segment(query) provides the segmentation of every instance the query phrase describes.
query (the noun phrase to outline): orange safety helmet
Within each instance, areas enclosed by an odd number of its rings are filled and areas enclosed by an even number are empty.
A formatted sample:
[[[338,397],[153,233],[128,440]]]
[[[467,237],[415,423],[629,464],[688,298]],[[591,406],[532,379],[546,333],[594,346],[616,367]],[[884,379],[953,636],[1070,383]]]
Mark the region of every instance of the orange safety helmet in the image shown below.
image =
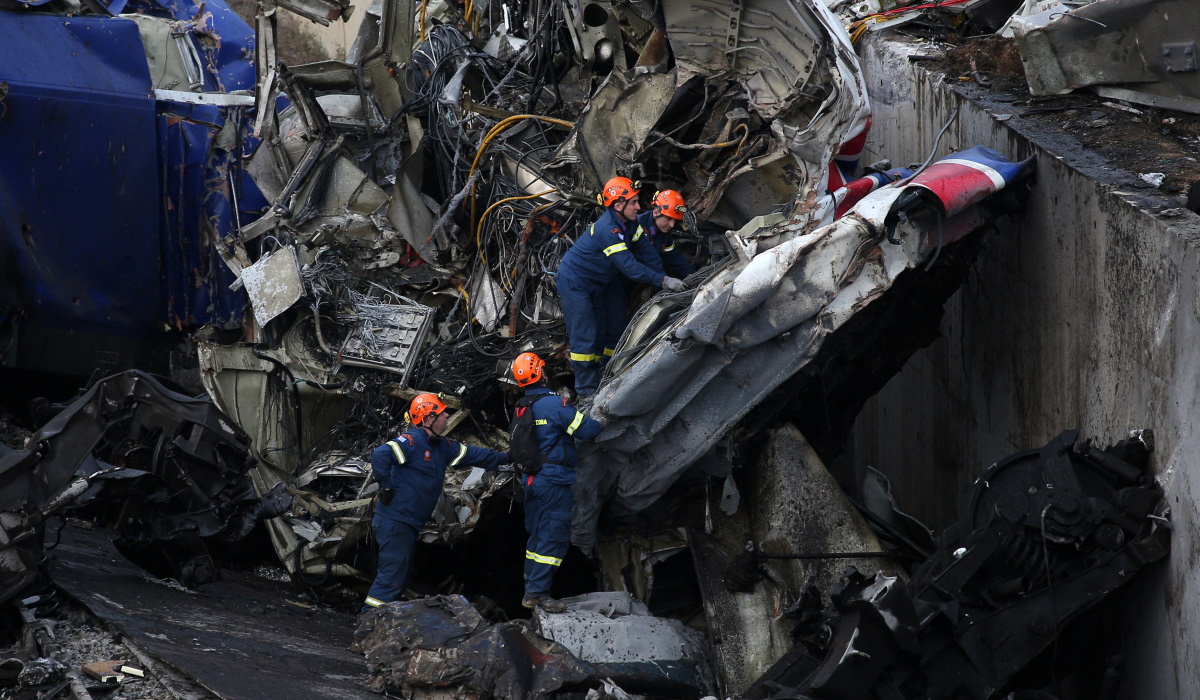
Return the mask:
[[[409,422],[417,426],[421,425],[426,417],[430,415],[437,416],[446,410],[447,406],[436,394],[430,393],[423,393],[415,397],[412,401],[408,413]]]
[[[660,214],[676,220],[683,220],[687,210],[684,199],[679,192],[672,190],[664,190],[656,193],[652,202],[656,209],[655,214]]]
[[[525,387],[540,381],[543,377],[542,369],[546,364],[539,356],[532,352],[526,352],[518,356],[513,362],[512,371],[514,378],[518,386]]]
[[[639,194],[640,182],[635,182],[625,177],[614,177],[605,183],[602,193],[596,197],[603,206],[608,207],[620,200],[627,200],[635,197]]]

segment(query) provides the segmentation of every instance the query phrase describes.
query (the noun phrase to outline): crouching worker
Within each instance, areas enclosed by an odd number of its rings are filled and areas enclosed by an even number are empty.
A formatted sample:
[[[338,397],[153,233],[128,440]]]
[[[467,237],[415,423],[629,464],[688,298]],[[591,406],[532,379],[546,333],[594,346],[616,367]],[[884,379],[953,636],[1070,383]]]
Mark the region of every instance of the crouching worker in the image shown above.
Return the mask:
[[[509,461],[509,454],[459,443],[442,436],[450,422],[446,404],[433,393],[423,393],[413,399],[407,417],[413,428],[374,450],[371,459],[374,477],[380,488],[373,524],[379,546],[377,574],[362,609],[381,606],[400,597],[406,586],[420,530],[432,515],[442,491],[447,467],[463,468],[475,466],[494,471]]]
[[[600,433],[603,424],[586,416],[547,388],[543,373],[544,362],[535,353],[524,353],[516,358],[511,369],[516,383],[525,390],[525,396],[518,400],[514,414],[511,433],[510,454],[519,467],[525,495],[525,522],[528,535],[524,572],[525,589],[522,605],[527,608],[539,607],[548,612],[563,612],[563,603],[550,597],[552,580],[569,548],[573,502],[572,486],[575,482],[576,440],[591,441]]]

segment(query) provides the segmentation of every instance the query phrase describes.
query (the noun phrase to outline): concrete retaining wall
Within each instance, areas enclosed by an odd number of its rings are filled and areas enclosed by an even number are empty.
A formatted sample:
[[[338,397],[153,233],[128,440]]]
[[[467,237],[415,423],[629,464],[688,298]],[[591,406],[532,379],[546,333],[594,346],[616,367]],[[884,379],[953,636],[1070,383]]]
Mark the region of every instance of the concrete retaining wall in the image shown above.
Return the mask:
[[[952,84],[906,60],[911,46],[874,41],[862,49],[875,118],[865,163],[885,156],[898,166],[923,160],[954,107],[962,111],[941,142],[938,155],[982,143],[1016,159],[1038,155],[1037,182],[1025,217],[990,234],[981,258],[946,308],[941,339],[916,355],[858,417],[843,464],[876,466],[892,479],[899,504],[937,530],[955,518],[958,501],[985,467],[1011,452],[1040,446],[1068,427],[1108,445],[1136,427],[1152,427],[1157,437],[1156,469],[1169,497],[1175,529],[1169,562],[1146,572],[1124,595],[1128,612],[1124,698],[1200,698],[1200,633],[1200,574],[1197,514],[1200,509],[1200,260],[1200,218],[1153,191],[1138,187],[1136,177],[1082,148],[1071,136],[1015,116],[1001,122],[995,115],[1019,113],[1024,107],[994,101],[976,86]]]

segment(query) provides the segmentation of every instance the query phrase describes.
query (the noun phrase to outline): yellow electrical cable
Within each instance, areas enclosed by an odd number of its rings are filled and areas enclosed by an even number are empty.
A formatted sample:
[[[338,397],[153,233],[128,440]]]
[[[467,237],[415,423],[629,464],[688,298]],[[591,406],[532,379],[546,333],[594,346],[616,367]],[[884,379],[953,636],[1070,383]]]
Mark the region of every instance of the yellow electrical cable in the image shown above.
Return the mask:
[[[524,114],[526,115],[514,115],[504,119],[491,128],[485,137],[474,159],[470,170],[467,175],[468,181],[474,173],[483,154],[493,139],[500,133],[519,121],[526,119],[535,119],[546,122],[552,123],[570,128],[574,127],[574,122],[538,115]]]
[[[852,45],[857,45],[862,36],[868,29],[868,25],[866,21],[860,21],[857,26],[853,28],[850,37]]]
[[[424,43],[425,39],[425,33],[426,11],[429,0],[422,0],[419,28],[419,35],[420,43]]]
[[[481,231],[483,222],[492,211],[497,207],[508,202],[520,200],[532,199],[544,196],[551,193],[558,192],[557,187],[537,194],[517,196],[502,199],[494,203],[486,209],[475,226],[475,243],[480,252],[481,258],[483,255],[481,245]]]
[[[491,128],[485,137],[472,163],[470,170],[467,175],[468,182],[477,169],[483,154],[487,149],[493,139],[512,125],[524,119],[534,119],[563,126],[570,128],[574,128],[574,122],[544,116],[528,114],[524,115],[515,115],[504,119]],[[471,221],[476,220],[475,184],[472,184],[469,195],[471,203]]]

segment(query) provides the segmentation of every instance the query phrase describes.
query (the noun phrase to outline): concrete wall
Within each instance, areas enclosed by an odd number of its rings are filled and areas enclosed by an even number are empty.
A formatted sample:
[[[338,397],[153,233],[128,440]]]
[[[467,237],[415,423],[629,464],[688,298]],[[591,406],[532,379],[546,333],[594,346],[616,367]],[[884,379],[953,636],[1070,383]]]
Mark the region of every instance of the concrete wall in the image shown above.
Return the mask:
[[[1155,468],[1170,500],[1175,531],[1169,562],[1147,571],[1123,594],[1128,612],[1125,681],[1121,697],[1200,698],[1200,634],[1200,574],[1197,514],[1200,509],[1200,405],[1200,294],[1200,218],[1150,190],[1138,187],[1136,177],[1084,150],[1071,136],[1016,116],[1001,122],[994,115],[1019,113],[1024,107],[990,99],[977,86],[950,84],[907,61],[904,44],[869,43],[862,50],[875,116],[866,162],[885,156],[898,166],[924,160],[938,130],[956,106],[962,111],[943,139],[938,154],[983,143],[1015,159],[1038,155],[1037,180],[1025,217],[990,234],[980,260],[946,308],[941,339],[914,356],[900,373],[864,408],[855,426],[844,464],[876,466],[891,478],[899,503],[938,531],[955,516],[958,500],[987,465],[1014,451],[1038,447],[1068,427],[1107,444],[1124,436],[1130,428],[1151,427],[1157,435]]]

